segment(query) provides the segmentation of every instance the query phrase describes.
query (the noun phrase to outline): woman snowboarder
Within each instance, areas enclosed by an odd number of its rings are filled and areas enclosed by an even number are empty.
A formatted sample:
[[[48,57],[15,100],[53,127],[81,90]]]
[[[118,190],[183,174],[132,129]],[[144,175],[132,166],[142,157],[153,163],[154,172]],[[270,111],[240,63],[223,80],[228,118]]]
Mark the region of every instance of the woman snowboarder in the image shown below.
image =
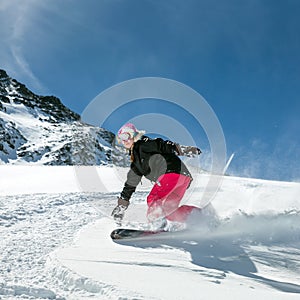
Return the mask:
[[[112,212],[112,216],[117,223],[121,224],[124,214],[130,203],[130,198],[135,191],[143,176],[155,183],[147,198],[147,203],[148,207],[147,214],[147,218],[153,230],[158,229],[162,229],[167,226],[167,221],[184,223],[189,215],[195,208],[194,206],[184,205],[180,206],[180,202],[191,183],[192,179],[191,174],[185,165],[177,155],[199,155],[202,151],[196,147],[186,147],[182,150],[179,144],[170,141],[166,141],[160,138],[152,139],[144,135],[145,132],[137,130],[133,124],[127,123],[118,130],[117,138],[129,152],[131,157],[131,164],[124,187],[118,199],[117,205]]]

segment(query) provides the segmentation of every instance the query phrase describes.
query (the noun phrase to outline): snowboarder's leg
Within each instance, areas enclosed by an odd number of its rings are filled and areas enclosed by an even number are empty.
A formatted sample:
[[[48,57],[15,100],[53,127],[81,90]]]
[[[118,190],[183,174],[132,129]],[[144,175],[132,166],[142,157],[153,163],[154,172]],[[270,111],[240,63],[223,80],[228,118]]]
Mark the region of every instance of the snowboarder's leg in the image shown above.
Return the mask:
[[[147,202],[148,208],[147,216],[149,216],[155,212],[153,211],[160,210],[162,214],[163,213],[162,208],[163,203],[169,194],[173,191],[177,184],[178,180],[178,175],[180,174],[168,173],[168,174],[161,175],[155,184],[154,185],[147,198]]]
[[[166,221],[167,223],[165,216],[169,213],[164,210],[164,203],[167,198],[177,186],[179,177],[180,174],[170,173],[160,176],[158,180],[154,185],[152,189],[147,198],[148,209],[147,212],[147,219],[151,225],[152,229],[162,228],[162,227],[166,226]],[[177,209],[177,206],[175,202],[175,206],[173,210]]]
[[[172,213],[166,217],[167,219],[168,220],[174,222],[185,222],[191,213],[195,210],[199,210],[199,208],[192,206],[187,205],[183,205],[178,208]]]
[[[170,221],[183,222],[187,219],[188,216],[194,208],[194,207],[186,205],[179,207],[181,199],[183,198],[184,194],[190,183],[190,178],[186,176],[180,174],[172,173],[168,173],[161,176],[155,184],[147,198],[148,209],[147,214],[147,219],[151,222],[157,219],[165,217]]]
[[[166,198],[163,204],[164,211],[168,212],[167,213],[167,217],[166,215],[167,220],[174,222],[185,222],[190,214],[194,209],[199,209],[195,207],[187,205],[180,206],[180,203],[186,191],[190,184],[190,178],[186,176],[182,175],[181,174],[177,184],[177,185],[174,189]]]

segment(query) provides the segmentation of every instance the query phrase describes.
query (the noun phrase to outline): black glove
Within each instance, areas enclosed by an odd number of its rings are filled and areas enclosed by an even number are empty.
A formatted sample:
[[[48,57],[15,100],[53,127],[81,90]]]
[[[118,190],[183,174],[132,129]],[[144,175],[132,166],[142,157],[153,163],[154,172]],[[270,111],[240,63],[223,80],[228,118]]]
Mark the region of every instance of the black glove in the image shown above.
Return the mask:
[[[193,157],[202,153],[200,149],[196,147],[192,146],[185,146],[177,144],[176,144],[178,155],[182,156]]]
[[[129,201],[124,199],[120,197],[118,197],[118,203],[116,207],[113,210],[111,214],[117,224],[117,225],[121,226],[122,221],[125,213],[125,211],[128,207],[130,203]]]

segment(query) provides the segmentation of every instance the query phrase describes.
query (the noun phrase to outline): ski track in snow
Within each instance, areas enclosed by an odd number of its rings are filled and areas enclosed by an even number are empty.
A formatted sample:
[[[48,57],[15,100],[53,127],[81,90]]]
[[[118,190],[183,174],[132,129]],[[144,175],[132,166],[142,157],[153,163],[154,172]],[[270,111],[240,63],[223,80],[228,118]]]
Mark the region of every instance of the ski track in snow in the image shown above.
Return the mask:
[[[0,299],[70,299],[70,293],[72,292],[72,299],[78,299],[89,294],[84,291],[67,291],[65,285],[50,274],[45,266],[48,254],[58,247],[72,242],[75,233],[83,226],[95,220],[102,214],[93,203],[98,200],[105,204],[115,204],[115,196],[98,193],[94,194],[74,193],[68,194],[42,194],[10,196],[2,196],[0,202],[0,234],[1,238],[0,251]],[[109,202],[101,201],[107,197],[114,201]]]
[[[56,249],[71,245],[76,234],[86,225],[95,223],[115,206],[116,193],[107,194],[101,193],[66,193],[64,194],[33,194],[1,197],[0,204],[1,263],[0,274],[0,299],[83,299],[87,298],[108,299],[150,299],[138,293],[125,291],[117,286],[102,282],[96,282],[80,275],[56,261],[51,253]],[[216,284],[221,284],[230,273],[258,282],[282,292],[295,294],[300,292],[300,212],[293,210],[275,214],[248,215],[241,212],[229,218],[218,219],[212,206],[202,212],[201,218],[197,217],[197,223],[191,220],[189,232],[178,233],[175,238],[162,238],[158,236],[142,242],[126,242],[127,246],[144,249],[156,249],[164,251],[179,251],[188,254],[193,265],[189,270],[198,274],[204,279]],[[140,263],[140,266],[163,268],[185,269],[185,265],[167,264],[167,260],[159,264],[148,261]],[[135,200],[137,206],[144,205],[141,200],[146,194],[140,192]],[[121,260],[105,263],[118,264],[131,264]],[[119,296],[126,294],[125,298]]]

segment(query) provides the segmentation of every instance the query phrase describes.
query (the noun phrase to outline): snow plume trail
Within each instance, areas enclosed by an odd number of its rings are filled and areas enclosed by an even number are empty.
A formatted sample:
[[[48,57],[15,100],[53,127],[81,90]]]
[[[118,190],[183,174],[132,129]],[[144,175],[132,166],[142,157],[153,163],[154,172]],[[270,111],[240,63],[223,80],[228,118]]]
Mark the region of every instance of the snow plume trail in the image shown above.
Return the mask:
[[[299,261],[300,255],[300,212],[296,210],[292,210],[276,214],[267,214],[249,215],[242,212],[224,220],[220,220],[218,224],[213,227],[199,228],[191,230],[191,236],[198,236],[198,241],[205,249],[205,245],[211,249],[206,252],[215,257],[216,261],[206,261],[207,266],[232,272],[256,280],[283,292],[292,293],[300,293],[300,265]],[[270,273],[276,275],[280,273],[280,270],[284,270],[287,274],[285,279],[278,281],[268,278]],[[205,267],[205,258],[196,256]],[[262,276],[257,274],[259,269],[266,271]],[[207,233],[199,237],[202,231]]]
[[[232,238],[230,239],[251,243],[279,244],[284,243],[300,242],[300,211],[292,210],[276,214],[248,214],[241,212],[225,219],[218,220],[216,216],[213,220],[212,218],[207,216],[201,219],[201,221],[190,225],[193,233],[198,234],[208,235],[212,238],[215,237]]]
[[[189,254],[194,265],[206,269],[201,275],[210,277],[212,272],[219,272],[219,278],[213,279],[216,284],[224,281],[229,273],[233,273],[247,280],[251,279],[264,285],[285,293],[300,293],[300,212],[295,210],[276,214],[266,214],[248,215],[242,212],[224,219],[218,219],[211,207],[194,216],[190,220],[187,230],[175,233],[158,234],[142,241],[117,241],[117,243],[147,249],[158,249],[162,247],[169,249],[180,249]]]

